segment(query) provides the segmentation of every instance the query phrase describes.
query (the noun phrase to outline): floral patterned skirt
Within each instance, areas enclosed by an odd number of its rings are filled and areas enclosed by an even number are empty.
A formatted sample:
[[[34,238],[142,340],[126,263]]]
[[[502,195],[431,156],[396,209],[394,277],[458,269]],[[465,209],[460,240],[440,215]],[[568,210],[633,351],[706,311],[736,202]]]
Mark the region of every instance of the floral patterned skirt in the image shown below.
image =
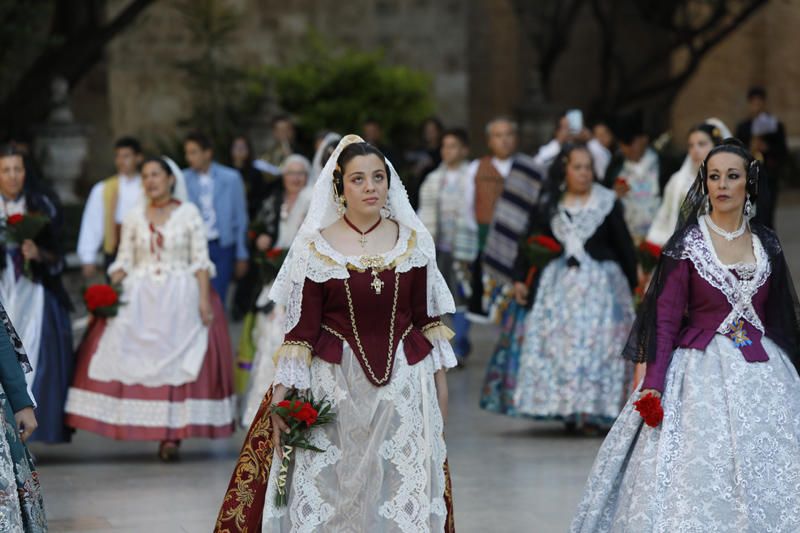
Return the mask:
[[[2,434],[0,438],[0,531],[7,531],[31,533],[47,532],[47,524],[38,477],[30,453],[17,434],[14,414],[4,392],[0,386],[0,424],[2,424]]]
[[[620,355],[634,319],[633,303],[629,285],[617,263],[609,261],[599,262],[587,257],[582,259],[579,267],[569,267],[563,257],[552,261],[542,272],[532,309],[525,321],[525,331],[514,398],[515,409],[521,414],[544,419],[611,424],[619,413],[626,396],[625,386],[631,370]]]
[[[657,428],[646,427],[632,405],[639,393],[633,395],[606,439],[597,457],[571,529],[572,533],[649,533],[688,532],[727,533],[798,532],[800,528],[800,378],[787,356],[768,338],[761,340],[770,358],[768,362],[748,363],[727,337],[718,334],[705,350],[679,349],[674,352],[667,374],[663,398],[664,420]]]
[[[525,318],[528,312],[526,308],[512,301],[509,305],[501,321],[502,327],[501,334],[496,348],[488,364],[480,401],[480,408],[493,412],[513,416],[518,415],[513,403],[514,395],[516,388],[520,354],[525,333]]]

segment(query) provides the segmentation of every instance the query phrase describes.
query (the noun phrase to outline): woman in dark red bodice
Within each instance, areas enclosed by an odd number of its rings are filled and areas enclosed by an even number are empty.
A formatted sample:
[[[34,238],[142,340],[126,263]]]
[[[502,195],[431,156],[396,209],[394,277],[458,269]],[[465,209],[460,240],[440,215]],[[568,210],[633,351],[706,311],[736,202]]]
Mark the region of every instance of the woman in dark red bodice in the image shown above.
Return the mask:
[[[317,180],[308,214],[269,295],[273,300],[286,306],[287,319],[285,340],[275,355],[276,378],[250,430],[216,526],[219,531],[262,528],[266,531],[312,530],[317,531],[453,531],[452,511],[443,434],[447,400],[445,370],[457,363],[448,339],[453,335],[439,317],[454,310],[453,300],[436,265],[433,239],[413,212],[400,179],[380,151],[353,135],[343,138]],[[323,452],[296,449],[286,507],[275,506],[280,436],[287,427],[286,421],[269,409],[294,389],[331,401],[336,421],[310,429],[309,441]]]

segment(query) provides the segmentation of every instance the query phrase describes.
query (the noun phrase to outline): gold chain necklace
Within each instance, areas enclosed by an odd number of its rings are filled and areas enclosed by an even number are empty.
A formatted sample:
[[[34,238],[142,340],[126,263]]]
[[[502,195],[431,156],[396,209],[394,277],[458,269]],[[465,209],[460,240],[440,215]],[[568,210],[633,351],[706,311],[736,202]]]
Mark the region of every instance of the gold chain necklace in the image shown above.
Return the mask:
[[[368,372],[376,384],[382,385],[389,380],[394,354],[394,343],[393,345],[399,286],[399,273],[395,269],[395,282],[389,334],[389,343],[387,365],[385,373],[382,379],[378,379],[370,365],[360,339],[356,324],[353,303],[351,293],[349,286],[348,279],[343,279],[344,283],[351,325],[358,350],[364,364]]]

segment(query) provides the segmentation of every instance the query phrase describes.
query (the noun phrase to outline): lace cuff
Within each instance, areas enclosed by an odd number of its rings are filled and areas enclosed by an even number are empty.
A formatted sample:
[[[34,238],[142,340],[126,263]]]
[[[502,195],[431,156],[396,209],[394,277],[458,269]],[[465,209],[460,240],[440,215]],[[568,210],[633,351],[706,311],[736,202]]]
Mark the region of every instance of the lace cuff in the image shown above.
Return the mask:
[[[448,341],[454,337],[455,333],[450,328],[446,326],[440,321],[436,321],[422,327],[422,332],[428,341],[433,343],[438,340]]]
[[[456,357],[449,340],[442,338],[431,340],[433,347],[430,355],[433,359],[435,370],[454,368],[458,365]],[[445,327],[445,329],[450,329]]]
[[[273,385],[281,384],[288,388],[303,389],[309,389],[311,379],[309,366],[302,359],[286,357],[281,357],[278,361],[276,367],[276,372]]]
[[[289,340],[284,342],[276,351],[273,357],[273,362],[277,365],[281,359],[295,359],[304,363],[307,368],[311,365],[312,347],[308,342],[302,341],[293,341]]]

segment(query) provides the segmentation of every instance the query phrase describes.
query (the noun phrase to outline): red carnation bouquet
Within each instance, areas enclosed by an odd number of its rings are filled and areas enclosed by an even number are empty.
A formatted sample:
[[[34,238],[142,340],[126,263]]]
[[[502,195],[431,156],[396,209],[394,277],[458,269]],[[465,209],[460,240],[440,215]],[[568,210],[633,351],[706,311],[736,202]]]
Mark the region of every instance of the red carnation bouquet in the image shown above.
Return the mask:
[[[7,240],[20,245],[27,240],[35,240],[51,220],[45,215],[37,213],[28,213],[26,214],[15,214],[10,216],[6,219],[5,230]],[[31,278],[30,262],[26,259],[24,262],[24,273],[27,277]]]
[[[635,408],[648,426],[652,427],[656,427],[660,425],[663,419],[664,413],[660,397],[655,395],[652,393],[648,393],[635,402],[634,403]]]
[[[529,259],[531,265],[527,277],[526,284],[530,287],[532,283],[534,275],[551,261],[562,253],[563,249],[559,242],[553,238],[545,235],[538,234],[532,236],[527,239],[524,251]]]
[[[662,249],[661,247],[648,241],[643,241],[640,245],[637,250],[638,259],[644,273],[648,274],[652,272],[657,265],[661,255]]]
[[[308,398],[299,395],[291,394],[288,398],[272,406],[272,412],[284,419],[289,426],[289,433],[281,433],[281,441],[283,456],[277,482],[277,490],[275,501],[277,507],[287,506],[289,482],[289,470],[294,460],[294,448],[299,448],[317,452],[324,452],[324,450],[312,445],[309,440],[310,429],[332,422],[336,416],[332,411],[332,404],[324,398],[316,402],[310,394]]]
[[[91,286],[84,291],[84,300],[87,310],[93,315],[107,318],[116,316],[120,305],[121,287],[104,284],[98,284]]]
[[[288,253],[288,249],[278,248],[272,248],[262,253],[259,253],[253,256],[254,263],[259,267],[259,274],[262,284],[270,283],[277,275]]]

